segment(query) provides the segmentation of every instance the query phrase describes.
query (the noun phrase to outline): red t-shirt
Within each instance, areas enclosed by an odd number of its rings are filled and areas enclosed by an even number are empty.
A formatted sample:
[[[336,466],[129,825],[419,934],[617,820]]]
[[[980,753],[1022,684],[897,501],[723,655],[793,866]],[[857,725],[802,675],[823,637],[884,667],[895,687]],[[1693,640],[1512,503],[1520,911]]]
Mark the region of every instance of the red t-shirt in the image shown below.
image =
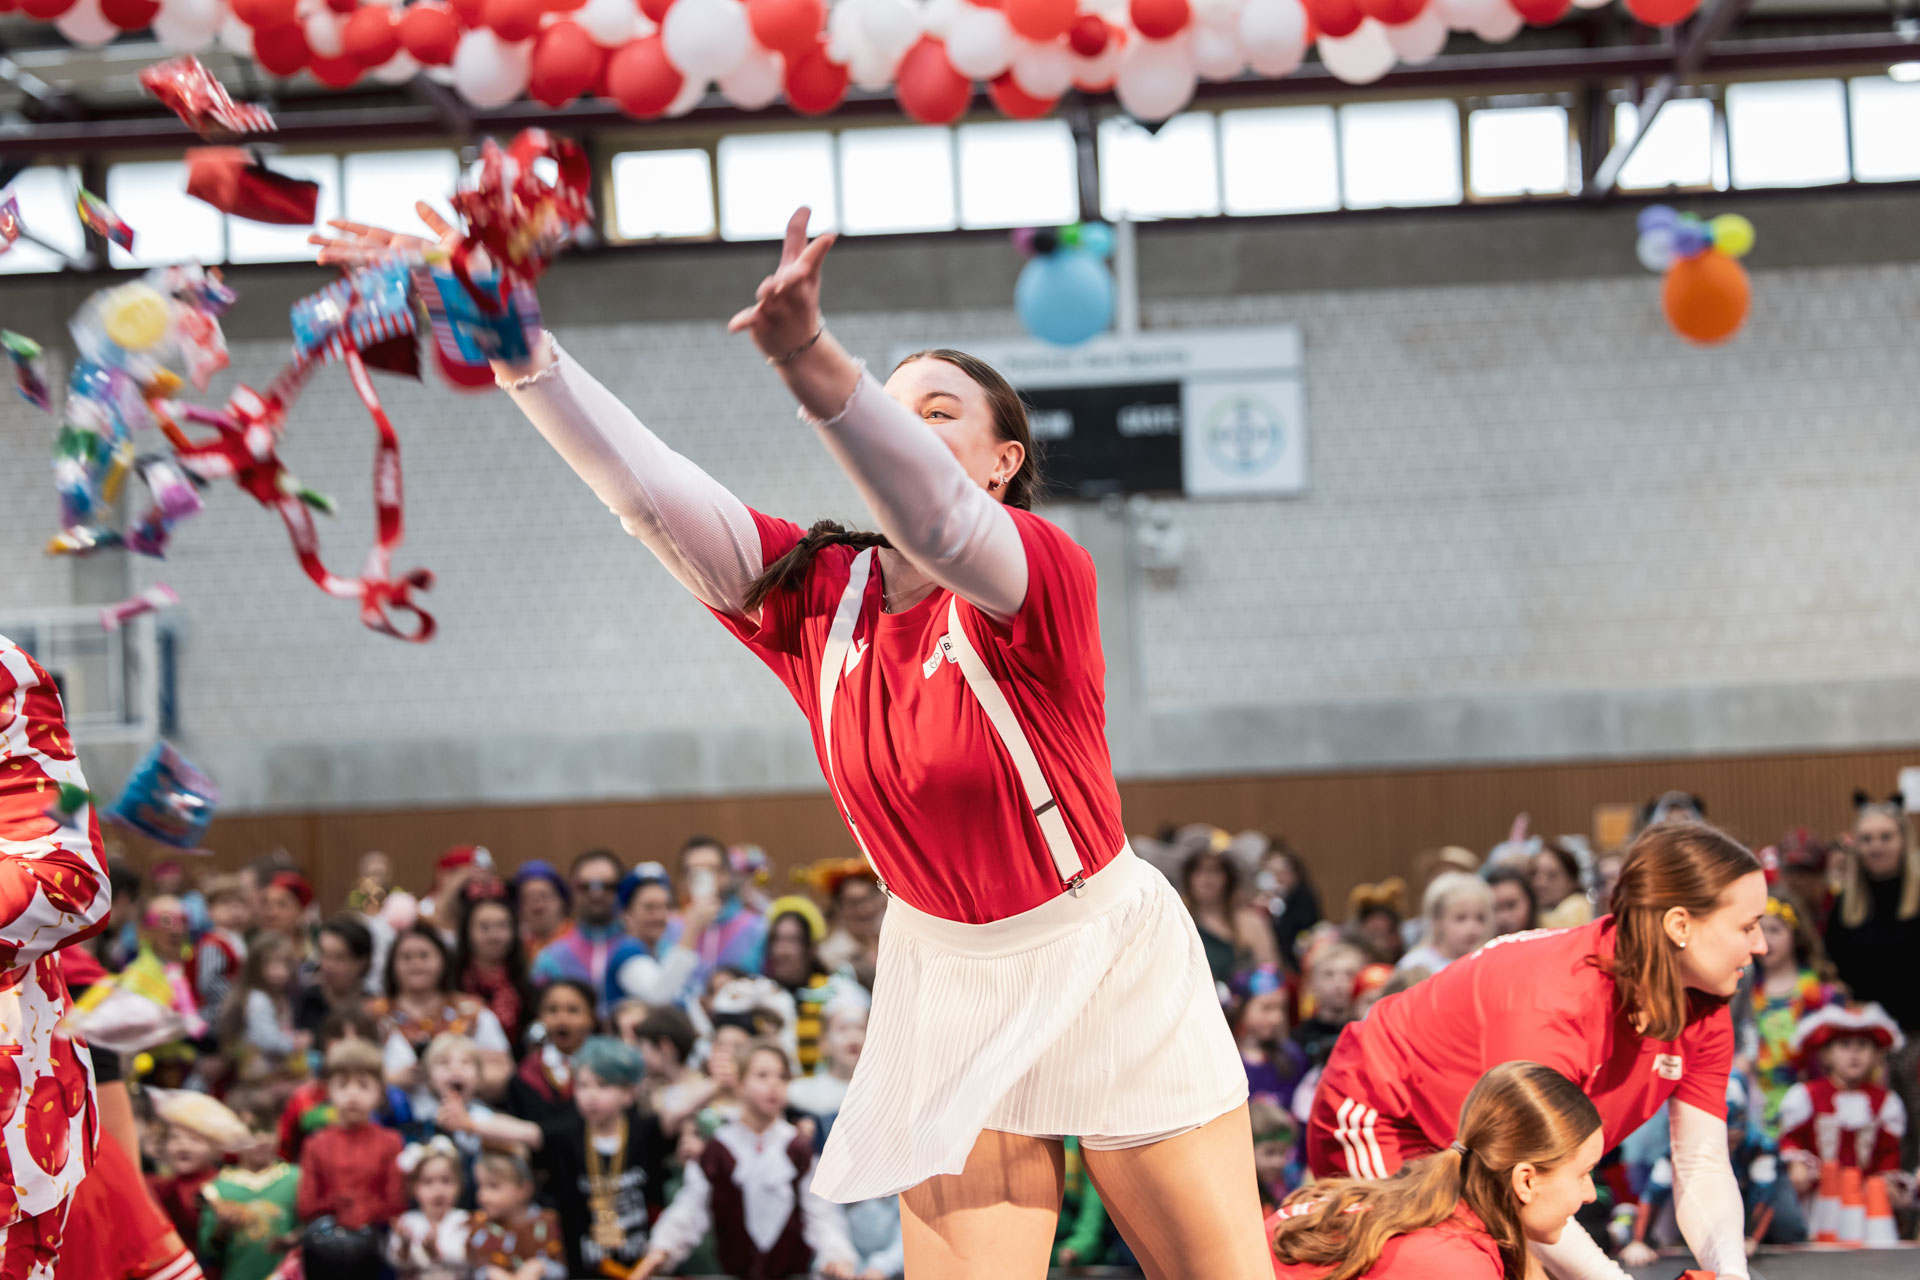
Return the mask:
[[[1362,1274],[1364,1280],[1425,1280],[1443,1277],[1447,1280],[1503,1280],[1506,1271],[1496,1244],[1474,1212],[1462,1202],[1451,1217],[1435,1225],[1389,1238],[1375,1264]],[[1332,1269],[1328,1264],[1285,1263],[1274,1255],[1274,1269],[1277,1280],[1318,1280]],[[1311,1210],[1311,1203],[1279,1209],[1266,1220],[1269,1242],[1281,1219],[1292,1210]]]
[[[1721,1116],[1734,1047],[1731,1015],[1725,1003],[1690,996],[1688,1019],[1677,1041],[1655,1041],[1639,1035],[1616,1003],[1614,982],[1593,961],[1612,962],[1616,942],[1611,915],[1581,927],[1506,936],[1402,993],[1380,1001],[1365,1020],[1347,1028],[1319,1088],[1372,1105],[1382,1118],[1410,1118],[1437,1149],[1453,1139],[1462,1102],[1486,1070],[1505,1061],[1526,1060],[1552,1067],[1582,1087],[1600,1113],[1608,1149],[1646,1122],[1670,1096]]]
[[[875,566],[835,697],[832,778],[889,890],[919,911],[976,924],[1017,914],[1058,896],[1062,886],[1013,764],[957,665],[939,656],[953,593],[941,587],[902,614],[882,613],[882,584]],[[1054,525],[1028,512],[1009,507],[1024,544],[1029,570],[1028,593],[1010,625],[1003,627],[963,600],[958,610],[967,635],[1002,688],[1040,763],[1086,871],[1093,873],[1120,851],[1124,836],[1104,728],[1104,660],[1099,636],[1096,579],[1091,557]],[[764,604],[759,625],[716,615],[774,671],[809,718],[817,754],[822,746],[819,698],[822,659],[831,622],[848,584],[855,549],[831,545],[814,556],[801,589],[775,591]],[[805,536],[800,526],[754,512],[766,564],[785,554]]]

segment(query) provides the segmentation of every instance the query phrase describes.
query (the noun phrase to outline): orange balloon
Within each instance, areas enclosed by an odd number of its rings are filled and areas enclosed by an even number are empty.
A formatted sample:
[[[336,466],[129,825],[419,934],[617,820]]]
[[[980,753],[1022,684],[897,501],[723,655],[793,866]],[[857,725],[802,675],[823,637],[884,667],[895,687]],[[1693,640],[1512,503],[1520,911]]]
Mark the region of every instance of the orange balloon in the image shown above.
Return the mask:
[[[1748,313],[1752,294],[1748,274],[1738,261],[1719,251],[1710,249],[1692,258],[1676,261],[1666,274],[1663,292],[1663,306],[1671,327],[1680,335],[1696,343],[1709,344],[1725,341],[1740,329]]]

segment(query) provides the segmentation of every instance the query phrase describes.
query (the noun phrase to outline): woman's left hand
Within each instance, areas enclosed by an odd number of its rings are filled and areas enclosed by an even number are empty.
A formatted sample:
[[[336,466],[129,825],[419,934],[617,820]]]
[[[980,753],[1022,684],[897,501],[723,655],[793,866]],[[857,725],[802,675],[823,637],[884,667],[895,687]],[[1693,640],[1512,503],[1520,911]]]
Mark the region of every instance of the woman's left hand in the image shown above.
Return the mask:
[[[819,299],[822,262],[837,236],[828,232],[808,243],[806,230],[812,211],[802,205],[788,222],[779,267],[758,286],[755,303],[736,314],[729,323],[729,333],[747,329],[762,354],[776,360],[798,350],[817,334],[822,323]]]

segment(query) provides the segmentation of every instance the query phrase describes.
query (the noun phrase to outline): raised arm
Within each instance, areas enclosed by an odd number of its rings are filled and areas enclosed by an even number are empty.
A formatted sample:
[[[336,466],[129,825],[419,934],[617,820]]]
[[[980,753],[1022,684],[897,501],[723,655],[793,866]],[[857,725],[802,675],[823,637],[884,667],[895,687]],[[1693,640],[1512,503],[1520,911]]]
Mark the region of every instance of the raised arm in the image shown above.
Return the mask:
[[[1010,620],[1024,601],[1029,580],[1025,550],[1012,517],[961,464],[921,415],[935,411],[931,404],[917,411],[896,401],[825,329],[818,304],[821,265],[835,238],[830,233],[808,244],[804,233],[810,211],[802,207],[789,224],[780,267],[761,286],[755,303],[734,317],[730,329],[748,329],[821,434],[830,452],[855,482],[883,533],[916,568],[1003,623]]]

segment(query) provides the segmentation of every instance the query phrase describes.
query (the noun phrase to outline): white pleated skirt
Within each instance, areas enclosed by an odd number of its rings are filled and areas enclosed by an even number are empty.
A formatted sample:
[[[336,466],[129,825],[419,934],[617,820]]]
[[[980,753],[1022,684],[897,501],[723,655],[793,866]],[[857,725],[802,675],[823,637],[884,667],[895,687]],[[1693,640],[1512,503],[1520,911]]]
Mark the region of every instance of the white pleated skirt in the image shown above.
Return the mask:
[[[1244,1067],[1225,1021],[1197,931],[1181,900],[1164,876],[1125,850],[1083,886],[1017,916],[977,926],[934,917],[892,900],[884,918],[866,1044],[813,1179],[814,1192],[846,1204],[899,1193],[937,1175],[960,1173],[981,1131],[1101,1138],[1105,1145],[1126,1145],[1125,1138],[1190,1130],[1235,1109],[1249,1097]]]

